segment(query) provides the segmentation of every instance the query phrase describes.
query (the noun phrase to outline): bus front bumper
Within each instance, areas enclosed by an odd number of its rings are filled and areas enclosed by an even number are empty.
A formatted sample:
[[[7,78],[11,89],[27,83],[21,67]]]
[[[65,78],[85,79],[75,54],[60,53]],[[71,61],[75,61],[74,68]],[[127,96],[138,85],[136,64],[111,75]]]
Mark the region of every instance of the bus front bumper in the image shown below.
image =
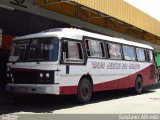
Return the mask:
[[[23,93],[38,94],[52,94],[59,95],[59,93],[60,89],[59,84],[48,85],[46,84],[40,85],[42,84],[13,84],[9,83],[8,85],[7,83],[6,90],[9,92],[19,93]]]

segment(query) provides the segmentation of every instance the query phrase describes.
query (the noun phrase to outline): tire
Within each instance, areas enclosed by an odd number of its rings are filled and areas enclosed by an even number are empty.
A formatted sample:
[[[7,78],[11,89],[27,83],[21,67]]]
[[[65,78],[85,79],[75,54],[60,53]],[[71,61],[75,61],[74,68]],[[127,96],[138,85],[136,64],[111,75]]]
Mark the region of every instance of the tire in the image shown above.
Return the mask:
[[[135,95],[136,94],[138,94],[142,93],[143,89],[143,81],[141,77],[139,75],[136,79],[134,90]]]
[[[93,89],[92,91],[92,85],[90,81],[86,78],[82,78],[79,83],[77,91],[77,98],[78,102],[82,104],[82,103],[86,103],[90,101],[92,97],[92,93]]]

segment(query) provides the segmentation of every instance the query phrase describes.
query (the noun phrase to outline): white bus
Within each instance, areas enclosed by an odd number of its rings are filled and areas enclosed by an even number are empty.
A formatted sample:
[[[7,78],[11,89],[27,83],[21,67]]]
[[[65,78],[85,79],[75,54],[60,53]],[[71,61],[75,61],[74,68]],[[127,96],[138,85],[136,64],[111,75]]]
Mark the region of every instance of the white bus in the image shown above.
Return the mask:
[[[123,39],[111,37],[94,33],[89,32],[78,29],[66,28],[59,28],[45,31],[38,33],[15,38],[13,41],[11,53],[9,58],[7,75],[7,83],[6,90],[10,92],[20,93],[43,94],[51,94],[62,95],[75,94],[80,102],[83,103],[90,101],[93,92],[108,90],[132,88],[138,94],[142,92],[143,86],[150,85],[156,83],[156,66],[154,56],[154,50],[151,46],[129,41]]]

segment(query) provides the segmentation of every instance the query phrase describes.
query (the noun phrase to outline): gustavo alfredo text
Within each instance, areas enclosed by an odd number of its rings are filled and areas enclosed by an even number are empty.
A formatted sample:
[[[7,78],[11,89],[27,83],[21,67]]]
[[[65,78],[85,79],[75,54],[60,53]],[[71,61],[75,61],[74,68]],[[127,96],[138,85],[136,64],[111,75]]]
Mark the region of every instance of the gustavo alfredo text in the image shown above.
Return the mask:
[[[119,117],[119,119],[126,120],[159,120],[160,118],[160,114],[120,114]]]

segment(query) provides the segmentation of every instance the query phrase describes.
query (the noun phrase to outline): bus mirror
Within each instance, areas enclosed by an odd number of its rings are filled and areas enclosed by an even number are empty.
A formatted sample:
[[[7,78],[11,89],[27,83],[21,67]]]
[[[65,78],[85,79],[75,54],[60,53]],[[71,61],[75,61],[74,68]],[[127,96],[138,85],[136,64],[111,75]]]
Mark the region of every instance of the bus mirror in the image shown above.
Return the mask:
[[[63,52],[63,62],[66,62],[66,52]]]

